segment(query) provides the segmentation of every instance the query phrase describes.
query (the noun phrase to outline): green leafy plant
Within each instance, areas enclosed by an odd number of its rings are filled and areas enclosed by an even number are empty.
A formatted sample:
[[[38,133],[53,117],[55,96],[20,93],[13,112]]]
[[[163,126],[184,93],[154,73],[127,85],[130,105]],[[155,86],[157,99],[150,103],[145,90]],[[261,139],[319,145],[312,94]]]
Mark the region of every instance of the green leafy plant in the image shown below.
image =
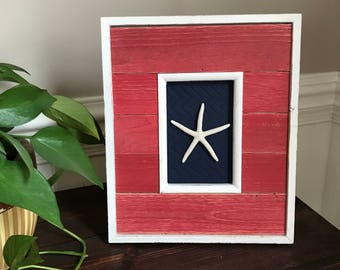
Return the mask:
[[[42,260],[40,254],[60,254],[78,256],[79,260],[75,270],[79,268],[86,256],[86,246],[84,241],[78,236],[66,229],[62,223],[58,206],[54,193],[51,187],[58,179],[65,169],[79,174],[95,185],[103,188],[103,184],[98,177],[92,164],[87,155],[82,148],[81,143],[104,143],[102,131],[94,118],[82,104],[68,97],[49,94],[47,90],[42,89],[28,82],[19,72],[30,74],[21,67],[5,63],[0,63],[0,81],[5,81],[6,87],[0,95],[0,202],[10,205],[25,208],[35,213],[43,219],[60,229],[80,242],[82,246],[82,252],[64,251],[39,251],[35,237],[17,235],[9,238],[4,248],[4,257],[6,262],[12,270],[33,268],[46,269],[56,269],[41,265]],[[33,162],[26,148],[19,141],[24,139],[30,141],[35,152],[57,168],[56,173],[47,179],[34,167]],[[29,122],[41,114],[55,121],[56,125],[42,128],[31,136],[12,133],[13,128]]]

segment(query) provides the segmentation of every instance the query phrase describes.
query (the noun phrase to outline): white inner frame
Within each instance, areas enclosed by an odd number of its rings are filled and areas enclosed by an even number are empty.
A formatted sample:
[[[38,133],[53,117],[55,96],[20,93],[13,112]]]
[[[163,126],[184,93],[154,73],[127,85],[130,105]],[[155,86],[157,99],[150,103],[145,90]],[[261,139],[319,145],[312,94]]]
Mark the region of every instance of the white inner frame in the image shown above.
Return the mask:
[[[159,172],[160,193],[241,193],[241,185],[242,135],[242,108],[243,86],[243,72],[199,72],[197,73],[168,73],[158,74],[158,106],[159,128]],[[167,138],[167,99],[166,95],[167,87],[167,82],[192,81],[223,81],[234,81],[233,90],[233,135],[232,172],[232,183],[219,183],[205,184],[201,183],[187,184],[180,184],[168,183]]]
[[[106,163],[107,171],[108,227],[109,239],[109,243],[203,243],[266,243],[289,244],[294,242],[295,195],[296,161],[298,116],[298,100],[300,68],[301,24],[301,14],[255,14],[250,15],[219,15],[197,16],[167,16],[113,17],[101,18],[101,36],[102,52],[103,82],[105,106]],[[290,88],[289,138],[287,184],[286,231],[286,235],[200,235],[156,234],[121,234],[117,232],[116,217],[116,194],[115,171],[114,157],[115,153],[114,134],[114,111],[112,90],[113,88],[112,82],[110,28],[113,26],[130,26],[171,25],[234,24],[248,24],[250,23],[291,23],[293,27],[292,36],[292,44]]]

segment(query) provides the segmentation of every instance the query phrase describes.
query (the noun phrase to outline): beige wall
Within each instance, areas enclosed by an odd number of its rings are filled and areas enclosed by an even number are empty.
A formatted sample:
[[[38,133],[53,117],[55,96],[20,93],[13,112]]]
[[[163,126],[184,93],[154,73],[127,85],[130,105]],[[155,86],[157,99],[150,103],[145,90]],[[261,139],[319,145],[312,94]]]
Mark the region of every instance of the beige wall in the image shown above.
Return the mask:
[[[327,171],[323,190],[322,195],[322,202],[320,214],[333,224],[340,230],[340,211],[339,207],[340,203],[340,139],[340,127],[339,123],[333,123],[332,130],[332,136],[330,142],[329,154],[328,158]]]
[[[340,211],[339,207],[340,203],[340,76],[340,72],[338,75],[338,82],[335,94],[334,109],[332,117],[332,129],[329,148],[328,161],[325,182],[322,194],[323,200],[320,213],[323,216],[332,223],[340,230]]]
[[[0,61],[13,63],[23,66],[31,72],[33,81],[37,84],[53,91],[75,97],[102,95],[100,37],[100,27],[99,18],[103,16],[152,15],[228,14],[257,13],[303,13],[301,73],[340,70],[340,59],[337,52],[340,48],[340,34],[338,30],[340,14],[340,1],[336,0],[215,0],[105,0],[98,1],[82,0],[24,0],[0,0]]]
[[[298,132],[297,170],[296,181],[296,188],[297,196],[316,211],[320,214],[323,208],[324,195],[323,192],[326,180],[330,141],[332,128],[332,123],[328,122],[313,123],[305,125],[301,124],[301,116],[300,118],[300,124]]]
[[[315,73],[301,76],[300,87],[299,118],[298,143],[297,156],[297,196],[307,204],[339,229],[340,229],[340,212],[339,208],[340,202],[340,115],[340,72],[328,72],[324,73]]]

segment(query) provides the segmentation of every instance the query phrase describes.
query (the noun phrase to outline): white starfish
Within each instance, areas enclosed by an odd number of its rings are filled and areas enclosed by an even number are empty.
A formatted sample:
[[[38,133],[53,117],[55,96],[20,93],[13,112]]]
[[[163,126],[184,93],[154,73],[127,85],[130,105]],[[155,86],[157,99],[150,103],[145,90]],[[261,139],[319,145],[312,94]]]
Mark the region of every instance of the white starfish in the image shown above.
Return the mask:
[[[182,159],[182,163],[185,163],[187,159],[198,143],[201,142],[205,147],[215,161],[218,162],[219,160],[212,147],[209,143],[205,138],[206,137],[220,132],[228,128],[229,128],[230,124],[225,124],[225,125],[208,130],[204,131],[202,130],[203,122],[203,117],[205,105],[202,102],[199,112],[197,122],[197,126],[196,131],[194,131],[177,122],[173,120],[170,121],[172,124],[187,134],[192,136],[194,138],[193,139],[190,145],[184,155]]]

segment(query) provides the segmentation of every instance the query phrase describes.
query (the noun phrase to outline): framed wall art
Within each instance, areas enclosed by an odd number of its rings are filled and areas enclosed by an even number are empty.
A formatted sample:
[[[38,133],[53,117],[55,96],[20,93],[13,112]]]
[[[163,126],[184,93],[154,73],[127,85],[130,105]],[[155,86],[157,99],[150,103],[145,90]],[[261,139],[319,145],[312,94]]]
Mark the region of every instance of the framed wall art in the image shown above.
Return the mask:
[[[106,152],[109,239],[110,243],[147,242],[220,243],[292,243],[294,238],[295,181],[301,16],[297,14],[273,15],[126,17],[102,18],[102,52],[105,108]]]

